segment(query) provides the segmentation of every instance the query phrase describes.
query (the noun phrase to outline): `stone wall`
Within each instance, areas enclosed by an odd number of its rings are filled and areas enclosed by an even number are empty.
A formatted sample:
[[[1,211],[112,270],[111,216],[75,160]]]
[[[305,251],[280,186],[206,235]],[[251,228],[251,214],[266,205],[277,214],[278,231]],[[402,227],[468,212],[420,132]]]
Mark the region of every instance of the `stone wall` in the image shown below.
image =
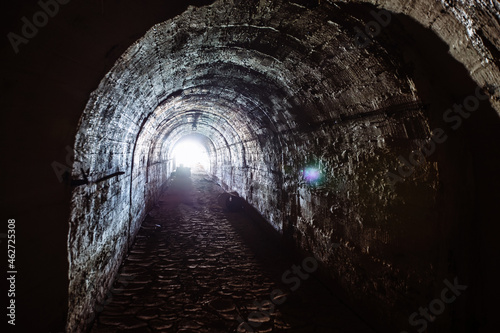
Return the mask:
[[[484,274],[488,261],[474,260],[499,249],[477,246],[493,234],[488,223],[495,215],[491,187],[498,183],[498,159],[489,149],[488,142],[498,142],[499,81],[498,56],[498,6],[496,1],[371,1],[380,8],[361,1],[247,1],[219,1],[205,8],[191,7],[178,17],[156,25],[127,49],[92,93],[81,116],[74,145],[75,158],[71,179],[91,181],[72,190],[68,245],[69,269],[69,300],[68,332],[85,331],[98,302],[102,301],[137,230],[173,169],[171,150],[180,138],[193,134],[192,124],[211,152],[211,173],[224,188],[237,192],[255,206],[276,230],[303,251],[313,253],[321,262],[323,272],[334,281],[340,296],[381,329],[408,329],[408,315],[438,296],[444,279],[457,278],[472,287],[491,284],[492,280]],[[428,331],[464,331],[488,325],[479,313],[487,308],[484,299],[488,289],[464,295],[434,322]],[[476,92],[489,97],[455,131],[443,117],[445,111]],[[436,151],[406,176],[399,175],[400,156],[408,160],[412,151],[432,138],[432,130],[443,128],[443,135],[435,135]],[[365,31],[382,7],[390,11],[390,22],[365,45],[360,45],[358,31]],[[302,176],[307,167],[317,168],[322,181],[310,182]],[[388,171],[402,178],[396,185]]]

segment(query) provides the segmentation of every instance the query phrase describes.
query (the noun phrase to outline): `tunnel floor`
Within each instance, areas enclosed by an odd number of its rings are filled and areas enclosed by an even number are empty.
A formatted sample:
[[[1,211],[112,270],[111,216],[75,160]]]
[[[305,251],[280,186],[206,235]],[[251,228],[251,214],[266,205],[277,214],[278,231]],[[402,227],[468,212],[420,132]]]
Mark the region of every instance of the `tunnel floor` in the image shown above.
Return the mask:
[[[288,278],[297,277],[293,284],[282,279],[284,273],[302,262],[293,259],[279,244],[273,234],[248,217],[243,213],[229,212],[219,206],[217,197],[223,190],[199,170],[190,177],[175,177],[161,195],[158,204],[145,220],[128,255],[120,269],[111,294],[104,306],[97,308],[96,319],[91,332],[329,332],[374,332],[358,317],[337,299],[312,275],[305,279],[306,273],[303,269],[301,279],[295,274],[289,274]]]

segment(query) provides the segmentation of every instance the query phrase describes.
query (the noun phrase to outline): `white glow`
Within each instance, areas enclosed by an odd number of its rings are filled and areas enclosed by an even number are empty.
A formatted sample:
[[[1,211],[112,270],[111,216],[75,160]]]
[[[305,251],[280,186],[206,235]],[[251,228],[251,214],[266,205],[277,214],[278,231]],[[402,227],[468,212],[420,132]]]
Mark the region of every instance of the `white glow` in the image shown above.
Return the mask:
[[[173,156],[175,161],[176,167],[183,165],[185,167],[195,168],[198,164],[208,171],[209,165],[209,157],[206,148],[202,145],[196,141],[192,140],[183,140],[175,145],[173,152]]]

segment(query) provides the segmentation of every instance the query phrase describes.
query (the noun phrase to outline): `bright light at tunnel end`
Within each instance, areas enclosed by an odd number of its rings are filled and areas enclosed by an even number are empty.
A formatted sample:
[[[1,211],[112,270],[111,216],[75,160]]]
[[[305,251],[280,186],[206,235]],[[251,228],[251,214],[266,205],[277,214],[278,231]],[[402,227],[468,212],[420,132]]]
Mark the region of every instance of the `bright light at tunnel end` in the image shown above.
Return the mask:
[[[207,150],[204,146],[195,140],[184,140],[177,143],[173,151],[173,156],[175,163],[177,167],[182,166],[192,168],[194,168],[200,165],[207,171],[209,167],[209,158]]]

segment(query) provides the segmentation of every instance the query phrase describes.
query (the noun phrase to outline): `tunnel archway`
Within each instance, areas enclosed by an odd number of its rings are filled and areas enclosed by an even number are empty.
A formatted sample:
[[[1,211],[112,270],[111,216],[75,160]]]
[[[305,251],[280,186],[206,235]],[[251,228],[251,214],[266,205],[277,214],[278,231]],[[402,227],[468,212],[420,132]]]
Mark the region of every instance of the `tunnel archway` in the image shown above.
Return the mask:
[[[120,58],[92,95],[82,116],[75,144],[74,178],[82,178],[81,171],[86,169],[91,183],[74,189],[69,238],[70,268],[70,304],[69,327],[84,327],[96,301],[104,298],[123,257],[148,211],[153,205],[173,168],[169,155],[176,141],[193,134],[193,127],[204,138],[211,155],[210,174],[227,190],[236,191],[258,210],[276,230],[292,240],[300,248],[315,254],[332,277],[344,290],[352,289],[345,297],[352,302],[365,298],[369,306],[380,305],[376,313],[396,327],[416,300],[425,302],[430,289],[440,289],[435,280],[466,268],[451,269],[433,266],[447,263],[446,253],[456,249],[456,244],[447,244],[442,248],[433,246],[441,241],[452,242],[442,231],[465,223],[460,232],[468,231],[471,223],[453,219],[456,214],[472,215],[475,208],[470,203],[453,213],[437,208],[450,192],[469,194],[471,183],[442,190],[442,184],[450,184],[462,177],[470,180],[477,176],[470,155],[456,159],[465,166],[453,171],[450,165],[470,134],[461,134],[394,187],[387,183],[387,171],[400,168],[399,156],[406,156],[432,136],[432,130],[442,125],[439,111],[450,106],[450,91],[418,71],[427,68],[425,52],[417,52],[410,42],[403,40],[418,26],[396,12],[407,14],[421,22],[432,19],[420,8],[405,8],[391,2],[381,5],[392,11],[393,23],[366,47],[357,46],[355,27],[368,25],[375,7],[364,4],[326,3],[309,7],[310,3],[270,2],[235,4],[231,1],[220,1],[203,9],[191,8],[176,19],[155,25]],[[498,111],[498,92],[491,88],[499,74],[485,48],[481,53],[461,46],[450,49],[465,69],[459,75],[468,84],[451,99],[461,100],[478,82],[481,96],[489,95],[489,101]],[[327,181],[320,187],[311,186],[301,178],[300,169],[316,160]],[[456,45],[450,32],[434,28],[449,45]],[[495,122],[499,116],[486,102],[480,107]],[[464,30],[462,23],[449,15],[440,19]],[[116,172],[126,173],[104,182],[91,181]],[[367,273],[376,281],[373,286],[361,281]],[[446,208],[453,209],[461,200],[454,196]],[[435,97],[434,88],[446,93],[446,97]],[[395,303],[403,305],[397,313],[390,312]],[[416,290],[400,300],[394,295]],[[342,249],[333,252],[333,244],[342,244]],[[445,49],[438,55],[449,60]]]

